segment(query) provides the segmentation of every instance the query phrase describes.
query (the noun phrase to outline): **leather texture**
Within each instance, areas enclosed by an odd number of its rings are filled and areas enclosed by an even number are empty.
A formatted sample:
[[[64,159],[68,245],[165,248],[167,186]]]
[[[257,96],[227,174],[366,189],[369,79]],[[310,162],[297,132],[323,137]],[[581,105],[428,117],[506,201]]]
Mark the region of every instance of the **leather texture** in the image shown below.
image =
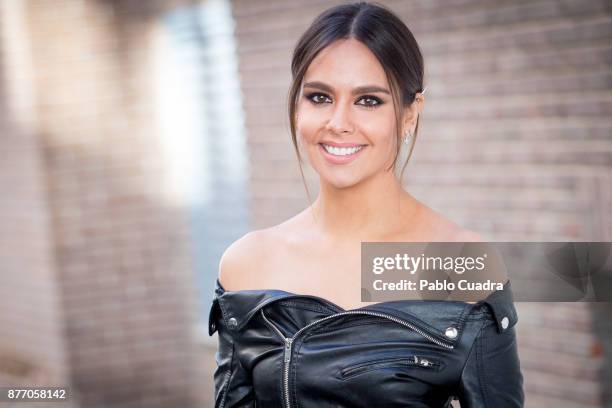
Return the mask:
[[[218,331],[218,349],[215,355],[217,367],[214,373],[215,407],[312,408],[345,407],[452,407],[452,400],[458,400],[463,408],[485,407],[500,408],[522,407],[524,403],[523,378],[520,367],[514,326],[518,320],[509,282],[480,302],[473,304],[455,301],[427,300],[387,301],[348,311],[323,298],[270,289],[226,291],[217,278],[214,298],[209,313],[209,336]]]

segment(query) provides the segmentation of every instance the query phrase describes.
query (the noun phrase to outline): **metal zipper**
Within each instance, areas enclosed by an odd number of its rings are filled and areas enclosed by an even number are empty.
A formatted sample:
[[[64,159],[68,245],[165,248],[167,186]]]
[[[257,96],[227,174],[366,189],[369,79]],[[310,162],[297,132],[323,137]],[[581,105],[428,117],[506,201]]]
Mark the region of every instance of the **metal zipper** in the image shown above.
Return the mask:
[[[291,358],[291,350],[293,338],[285,337],[283,333],[278,329],[276,325],[271,322],[266,316],[262,308],[260,310],[262,317],[267,323],[278,335],[285,343],[283,362],[283,381],[285,393],[285,398],[286,406],[289,407],[290,405],[288,387],[289,375],[289,365]]]
[[[414,355],[409,357],[404,357],[384,358],[356,364],[345,368],[341,371],[341,375],[346,378],[371,369],[376,368],[390,367],[394,366],[401,367],[405,366],[430,368],[431,369],[440,367],[440,363],[429,359]]]
[[[311,323],[312,324],[316,323],[331,317],[339,316],[349,314],[362,314],[375,316],[379,317],[386,318],[395,322],[403,325],[411,329],[425,338],[438,345],[445,348],[449,349],[453,349],[454,345],[449,342],[445,342],[436,338],[432,335],[428,333],[414,324],[394,316],[379,312],[372,311],[366,310],[352,310],[335,314]],[[305,326],[303,329],[307,328],[309,326]]]
[[[422,329],[409,322],[384,313],[366,310],[352,310],[336,313],[310,323],[300,329],[290,338],[285,336],[265,315],[262,308],[260,311],[263,318],[285,342],[284,357],[284,375],[283,379],[285,391],[285,398],[286,408],[291,408],[289,393],[289,370],[291,359],[293,341],[305,330],[315,325],[335,317],[352,314],[361,315],[369,315],[379,317],[386,318],[407,327],[434,343],[442,347],[449,349],[453,349],[454,345],[450,343],[444,342],[427,333]]]

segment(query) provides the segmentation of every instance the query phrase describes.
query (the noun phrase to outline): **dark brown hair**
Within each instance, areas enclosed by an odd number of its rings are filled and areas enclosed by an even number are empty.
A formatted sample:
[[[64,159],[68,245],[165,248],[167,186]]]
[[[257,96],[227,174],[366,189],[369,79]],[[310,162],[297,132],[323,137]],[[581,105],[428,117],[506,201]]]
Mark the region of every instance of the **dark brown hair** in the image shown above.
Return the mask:
[[[296,111],[303,79],[308,68],[315,57],[326,47],[336,41],[353,38],[363,43],[377,57],[383,68],[390,86],[395,108],[397,147],[393,163],[388,169],[395,168],[401,144],[401,122],[403,109],[411,104],[415,99],[416,93],[423,91],[424,63],[420,49],[413,35],[406,25],[391,11],[378,3],[368,2],[338,5],[321,13],[299,39],[293,53],[291,65],[292,79],[288,97],[288,110],[292,140],[298,159],[303,180],[302,160],[297,143],[296,130]],[[408,156],[401,170],[400,182],[413,150],[418,130],[418,117]]]

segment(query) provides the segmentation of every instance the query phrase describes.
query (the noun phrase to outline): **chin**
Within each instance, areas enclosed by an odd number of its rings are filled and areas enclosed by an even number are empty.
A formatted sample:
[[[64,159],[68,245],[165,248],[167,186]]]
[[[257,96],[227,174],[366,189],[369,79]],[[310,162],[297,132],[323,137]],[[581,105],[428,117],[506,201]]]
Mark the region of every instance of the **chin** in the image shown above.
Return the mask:
[[[320,179],[327,184],[337,189],[342,189],[351,187],[359,184],[362,179],[353,175],[351,175],[346,177],[342,177],[338,175],[331,176],[322,175]]]

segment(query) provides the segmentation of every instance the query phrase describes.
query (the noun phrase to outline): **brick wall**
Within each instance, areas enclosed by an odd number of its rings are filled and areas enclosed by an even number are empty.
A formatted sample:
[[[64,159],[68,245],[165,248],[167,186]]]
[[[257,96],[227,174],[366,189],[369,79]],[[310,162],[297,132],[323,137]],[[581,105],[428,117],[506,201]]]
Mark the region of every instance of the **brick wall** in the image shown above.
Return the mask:
[[[168,9],[191,2],[149,1],[116,1],[34,0],[15,2],[22,6],[21,37],[6,38],[3,45],[26,40],[29,51],[30,73],[14,72],[2,82],[9,85],[19,77],[34,92],[28,116],[31,133],[21,138],[17,130],[9,130],[9,137],[2,136],[2,175],[0,185],[12,198],[2,197],[2,238],[0,248],[3,269],[0,306],[10,314],[1,313],[0,355],[18,356],[24,353],[32,360],[43,354],[37,365],[50,365],[48,375],[60,383],[67,379],[66,364],[59,364],[65,348],[73,389],[83,407],[199,407],[210,392],[202,392],[202,370],[198,367],[200,352],[193,336],[196,314],[185,209],[170,201],[162,187],[165,171],[155,119],[152,62],[152,36],[160,15]],[[55,305],[54,288],[60,290],[61,309]],[[34,319],[8,326],[21,316]],[[21,235],[21,245],[10,240]],[[13,287],[3,285],[7,276]],[[10,95],[9,100],[19,99],[20,95]],[[3,51],[2,58],[13,58]]]
[[[427,95],[415,152],[405,174],[406,188],[420,199],[465,226],[480,231],[487,239],[502,241],[612,240],[612,92],[612,46],[612,12],[609,2],[436,0],[432,1],[383,1],[406,20],[421,46],[425,56]],[[250,155],[252,208],[257,229],[281,222],[308,205],[292,149],[285,112],[286,94],[290,79],[290,53],[299,35],[319,12],[339,1],[265,1],[233,0]],[[609,330],[593,331],[593,313],[589,304],[552,304],[518,303],[520,318],[518,338],[525,377],[528,407],[598,407],[603,403],[602,370],[604,352],[610,356]],[[316,176],[306,168],[312,190],[316,193]],[[597,319],[611,317],[609,311],[599,312]]]
[[[32,106],[26,85],[19,75],[27,58],[27,46],[17,38],[21,33],[22,11],[19,7],[10,9],[3,3],[0,7],[0,187],[1,194],[0,211],[0,329],[0,386],[22,386],[30,384],[48,385],[70,385],[69,369],[64,334],[63,316],[51,242],[42,158],[37,138],[23,118],[23,113]],[[16,38],[8,43],[7,38]]]

